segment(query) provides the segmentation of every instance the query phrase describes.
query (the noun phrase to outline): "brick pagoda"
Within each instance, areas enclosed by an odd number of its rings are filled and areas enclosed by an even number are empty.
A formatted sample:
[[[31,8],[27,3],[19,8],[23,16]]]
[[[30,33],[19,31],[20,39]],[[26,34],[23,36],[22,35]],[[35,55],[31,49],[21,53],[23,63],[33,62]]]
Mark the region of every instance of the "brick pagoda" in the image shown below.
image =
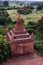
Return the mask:
[[[27,11],[28,9],[26,5],[25,4],[22,8],[22,10]]]
[[[22,24],[22,20],[21,22],[20,14],[19,13],[18,19],[16,23],[15,28],[11,29],[13,30],[8,30],[8,26],[6,29],[6,33],[7,41],[11,42],[10,46],[11,44],[11,48],[12,54],[16,55],[14,54],[33,54],[34,50],[34,36],[32,32],[31,36],[28,32],[27,33],[25,28]]]

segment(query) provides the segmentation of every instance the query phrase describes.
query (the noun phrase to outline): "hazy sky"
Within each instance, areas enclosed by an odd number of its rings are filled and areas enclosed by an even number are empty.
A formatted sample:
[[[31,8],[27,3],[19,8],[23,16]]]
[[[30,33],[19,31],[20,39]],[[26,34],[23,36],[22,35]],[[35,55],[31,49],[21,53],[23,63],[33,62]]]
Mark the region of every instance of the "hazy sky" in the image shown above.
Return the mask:
[[[43,0],[5,0],[8,1],[43,1]],[[4,0],[0,0],[1,1],[6,1]]]

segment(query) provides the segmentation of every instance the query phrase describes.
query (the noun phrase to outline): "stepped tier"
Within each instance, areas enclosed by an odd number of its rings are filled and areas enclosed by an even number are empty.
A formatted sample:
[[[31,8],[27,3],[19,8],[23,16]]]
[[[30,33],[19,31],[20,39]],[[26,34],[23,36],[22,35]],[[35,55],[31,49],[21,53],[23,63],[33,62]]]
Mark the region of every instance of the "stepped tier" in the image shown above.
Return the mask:
[[[11,30],[15,33],[13,34],[25,34],[26,32],[26,30],[24,29],[19,30],[13,29]]]
[[[9,40],[11,40],[13,37],[15,43],[16,42],[27,42],[28,40],[28,43],[30,39],[32,42],[31,38],[31,34],[30,36],[29,33],[19,34],[13,34],[15,33],[11,30],[6,34]]]

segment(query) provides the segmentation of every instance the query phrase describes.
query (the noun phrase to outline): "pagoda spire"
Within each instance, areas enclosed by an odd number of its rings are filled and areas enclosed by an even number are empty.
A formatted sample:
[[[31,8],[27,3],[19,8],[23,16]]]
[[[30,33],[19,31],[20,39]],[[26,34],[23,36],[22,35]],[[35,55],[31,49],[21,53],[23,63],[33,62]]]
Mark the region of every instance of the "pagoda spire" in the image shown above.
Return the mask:
[[[22,22],[20,17],[20,13],[18,14],[18,18],[17,22]]]
[[[20,21],[20,14],[19,12],[18,18]]]
[[[18,29],[22,29],[23,28],[22,23],[22,21],[20,17],[20,13],[19,13],[17,22],[16,23],[15,29],[18,30]]]

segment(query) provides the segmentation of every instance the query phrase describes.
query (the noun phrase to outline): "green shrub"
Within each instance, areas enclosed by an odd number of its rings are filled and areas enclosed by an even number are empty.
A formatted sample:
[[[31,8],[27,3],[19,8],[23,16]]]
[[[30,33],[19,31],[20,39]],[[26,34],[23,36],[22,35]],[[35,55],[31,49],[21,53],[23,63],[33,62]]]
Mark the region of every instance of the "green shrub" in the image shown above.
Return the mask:
[[[0,35],[0,63],[3,63],[1,62],[8,60],[6,59],[10,58],[11,54],[10,44],[7,42],[6,41],[5,36]]]
[[[39,53],[43,54],[43,41],[41,40],[42,41],[38,40],[40,41],[35,41],[35,43],[34,47]]]
[[[33,32],[35,34],[36,27],[36,23],[31,21],[27,23],[29,24],[26,25],[26,27],[27,32],[31,32],[29,33]]]
[[[11,24],[9,25],[8,26],[9,30],[15,27],[15,24]]]
[[[0,34],[5,35],[5,31],[6,32],[4,27],[0,27]]]
[[[43,35],[43,15],[42,18],[39,20],[38,21],[37,28],[36,28],[38,32],[42,33]]]
[[[27,10],[26,11],[21,9],[17,9],[17,12],[21,14],[25,14],[24,15],[32,13],[31,9]]]
[[[35,31],[35,41],[36,39],[39,40],[43,40],[43,34],[39,32]]]
[[[12,23],[11,17],[10,19],[8,12],[7,14],[6,10],[1,10],[0,16],[1,14],[0,19],[0,25],[5,25],[5,23],[8,24]]]

